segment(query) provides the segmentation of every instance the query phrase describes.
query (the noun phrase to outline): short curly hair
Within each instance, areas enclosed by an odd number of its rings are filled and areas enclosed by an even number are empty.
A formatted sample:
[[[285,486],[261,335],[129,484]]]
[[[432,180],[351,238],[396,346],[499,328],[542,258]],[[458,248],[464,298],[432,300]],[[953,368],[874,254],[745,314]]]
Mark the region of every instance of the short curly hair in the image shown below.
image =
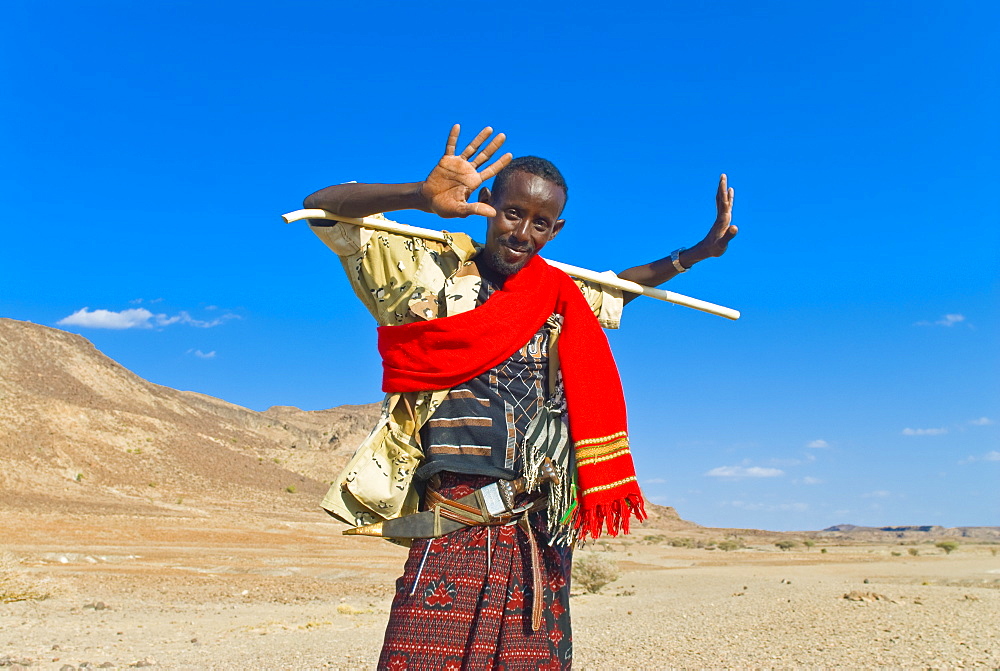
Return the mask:
[[[561,188],[564,192],[567,201],[568,199],[568,187],[562,174],[554,164],[546,159],[535,156],[523,156],[514,159],[495,176],[492,191],[494,195],[502,193],[513,175],[518,172],[525,172],[542,178]]]

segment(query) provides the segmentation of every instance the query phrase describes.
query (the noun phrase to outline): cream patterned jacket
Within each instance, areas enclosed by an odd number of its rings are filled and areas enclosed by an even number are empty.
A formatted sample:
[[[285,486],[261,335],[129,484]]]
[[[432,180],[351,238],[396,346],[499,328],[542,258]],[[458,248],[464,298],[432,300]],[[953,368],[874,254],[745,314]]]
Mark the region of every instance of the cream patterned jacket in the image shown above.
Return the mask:
[[[345,223],[310,224],[313,232],[340,257],[352,288],[379,325],[397,325],[457,314],[475,308],[481,281],[473,258],[482,247],[463,233],[449,234],[450,244],[381,231],[376,231]],[[420,502],[412,481],[414,472],[424,458],[420,443],[420,429],[433,414],[449,390],[429,392],[387,394],[383,401],[380,420],[357,450],[323,500],[321,506],[335,517],[355,526],[416,512]],[[620,291],[577,279],[578,285],[604,328],[618,328],[623,304]]]

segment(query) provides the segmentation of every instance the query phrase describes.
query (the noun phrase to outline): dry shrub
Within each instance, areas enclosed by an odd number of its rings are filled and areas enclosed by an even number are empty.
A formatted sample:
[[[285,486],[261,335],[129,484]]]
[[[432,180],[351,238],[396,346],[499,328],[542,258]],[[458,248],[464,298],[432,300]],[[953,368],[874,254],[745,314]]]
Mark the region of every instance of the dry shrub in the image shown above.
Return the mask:
[[[612,559],[598,553],[589,553],[579,552],[574,558],[572,576],[574,582],[582,587],[589,593],[597,593],[606,585],[617,579],[620,575],[616,562]]]
[[[946,554],[950,554],[954,551],[959,547],[959,543],[955,541],[949,541],[941,541],[935,544],[935,546],[943,550]]]
[[[352,615],[365,614],[373,612],[371,609],[360,609],[348,603],[339,603],[336,609],[339,614],[346,615]]]
[[[41,600],[49,597],[50,593],[42,587],[34,583],[26,573],[15,556],[8,552],[0,552],[0,603],[8,603],[32,600]]]

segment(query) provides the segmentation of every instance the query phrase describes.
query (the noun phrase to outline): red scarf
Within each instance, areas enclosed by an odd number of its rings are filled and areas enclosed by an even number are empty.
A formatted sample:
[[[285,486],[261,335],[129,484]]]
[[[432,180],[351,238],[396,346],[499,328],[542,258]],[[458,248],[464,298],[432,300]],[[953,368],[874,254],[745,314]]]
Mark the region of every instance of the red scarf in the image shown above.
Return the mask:
[[[393,393],[447,389],[478,376],[509,358],[533,337],[553,312],[564,316],[564,324],[557,344],[568,409],[570,435],[576,456],[579,507],[575,515],[575,525],[583,534],[596,538],[605,525],[609,534],[628,533],[631,513],[641,522],[646,516],[628,444],[626,410],[620,379],[606,336],[576,283],[565,273],[554,268],[535,255],[518,273],[507,278],[502,288],[493,293],[487,301],[475,309],[452,316],[398,326],[378,327],[378,348],[383,360],[383,391]]]

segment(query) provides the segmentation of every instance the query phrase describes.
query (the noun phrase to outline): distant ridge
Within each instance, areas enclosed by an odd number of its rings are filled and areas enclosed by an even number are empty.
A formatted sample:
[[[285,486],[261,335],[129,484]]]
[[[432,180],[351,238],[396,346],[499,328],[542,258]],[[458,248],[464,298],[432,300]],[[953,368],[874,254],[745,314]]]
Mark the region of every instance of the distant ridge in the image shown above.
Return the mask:
[[[150,511],[169,509],[184,501],[207,500],[228,504],[300,505],[317,509],[319,498],[379,416],[379,404],[348,406],[310,412],[280,405],[261,413],[199,393],[180,391],[150,383],[101,353],[85,337],[32,323],[0,318],[0,505],[15,508],[43,508],[67,511]]]
[[[948,528],[936,525],[925,525],[870,527],[847,524],[842,524],[829,527],[815,534],[819,538],[838,538],[871,541],[880,540],[921,540],[933,538],[964,538],[980,540],[993,540],[1000,541],[1000,527],[994,526],[976,526]]]

